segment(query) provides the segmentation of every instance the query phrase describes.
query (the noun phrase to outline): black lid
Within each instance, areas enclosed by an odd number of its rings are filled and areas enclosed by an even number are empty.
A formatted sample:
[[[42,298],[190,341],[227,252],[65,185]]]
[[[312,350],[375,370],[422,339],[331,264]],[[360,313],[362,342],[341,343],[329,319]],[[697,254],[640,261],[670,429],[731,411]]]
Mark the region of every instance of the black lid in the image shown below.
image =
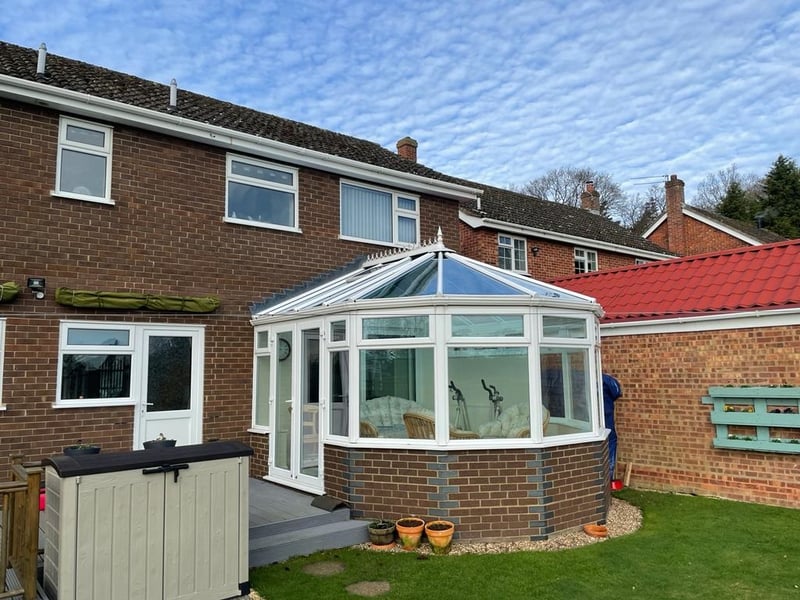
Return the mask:
[[[189,463],[253,455],[253,448],[238,441],[216,441],[207,443],[170,447],[162,447],[136,451],[73,455],[55,455],[42,460],[43,465],[53,467],[60,477],[65,477],[139,469],[176,463]]]

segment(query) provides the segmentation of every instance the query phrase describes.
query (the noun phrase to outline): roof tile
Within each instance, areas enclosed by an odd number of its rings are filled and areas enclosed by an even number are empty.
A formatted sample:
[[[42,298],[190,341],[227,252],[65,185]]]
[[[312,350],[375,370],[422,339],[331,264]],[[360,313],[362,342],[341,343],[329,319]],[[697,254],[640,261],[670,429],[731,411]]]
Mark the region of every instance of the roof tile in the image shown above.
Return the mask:
[[[746,247],[715,253],[654,262],[643,265],[556,279],[552,283],[570,290],[595,298],[605,311],[604,322],[672,318],[699,312],[707,313],[800,307],[800,239],[753,247]]]

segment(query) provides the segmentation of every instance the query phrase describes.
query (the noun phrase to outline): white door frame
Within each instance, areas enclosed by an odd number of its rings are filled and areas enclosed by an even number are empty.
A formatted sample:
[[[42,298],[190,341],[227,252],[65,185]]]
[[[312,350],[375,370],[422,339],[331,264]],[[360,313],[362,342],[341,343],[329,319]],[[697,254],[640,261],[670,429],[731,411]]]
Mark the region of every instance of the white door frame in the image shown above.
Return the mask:
[[[136,339],[136,346],[139,350],[140,363],[137,402],[134,408],[134,430],[133,449],[141,449],[144,441],[151,439],[163,432],[167,438],[176,438],[178,446],[202,442],[202,433],[204,365],[204,326],[164,325],[138,325],[135,331]],[[148,342],[151,337],[166,337],[187,337],[191,339],[190,407],[188,411],[165,411],[158,413],[147,413]]]
[[[270,421],[273,430],[270,437],[267,479],[312,493],[324,493],[324,462],[322,429],[326,420],[326,406],[323,400],[325,396],[323,384],[324,321],[315,319],[298,322],[285,326],[275,325],[270,334],[273,359],[271,367],[270,385],[274,388],[270,392]],[[309,395],[305,379],[308,373],[304,368],[306,356],[306,342],[303,337],[303,331],[318,330],[317,384],[319,393],[317,403],[308,403]],[[284,368],[280,377],[278,370],[283,367],[277,342],[282,334],[291,334],[291,351],[284,360],[290,360],[290,369]],[[313,449],[308,446],[313,443],[313,435],[316,435],[316,474],[303,473],[303,453]],[[289,388],[282,386],[283,380],[290,372],[291,384]],[[289,415],[278,413],[287,407]]]

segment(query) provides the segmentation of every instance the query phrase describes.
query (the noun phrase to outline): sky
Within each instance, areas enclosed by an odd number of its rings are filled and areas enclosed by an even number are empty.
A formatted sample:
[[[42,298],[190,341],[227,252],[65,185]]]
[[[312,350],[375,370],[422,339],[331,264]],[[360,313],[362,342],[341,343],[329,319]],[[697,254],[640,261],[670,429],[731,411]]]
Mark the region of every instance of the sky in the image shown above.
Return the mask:
[[[686,197],[689,202],[706,176],[735,164],[739,172],[764,176],[780,153],[800,161],[800,2],[794,0],[251,0],[4,0],[0,16],[0,39],[34,49],[44,42],[50,52],[166,84],[175,77],[179,87],[251,108],[376,142],[395,152],[397,140],[409,135],[419,142],[418,161],[450,175],[501,187],[519,186],[558,167],[587,167],[610,175],[628,194],[645,193],[648,185],[674,173],[686,182]]]

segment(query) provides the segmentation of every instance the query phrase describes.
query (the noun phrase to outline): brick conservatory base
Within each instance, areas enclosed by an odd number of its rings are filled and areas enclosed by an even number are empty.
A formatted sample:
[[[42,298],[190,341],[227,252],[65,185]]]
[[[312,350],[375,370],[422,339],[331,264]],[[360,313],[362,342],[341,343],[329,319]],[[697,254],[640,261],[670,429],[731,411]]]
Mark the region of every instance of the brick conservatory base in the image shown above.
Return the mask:
[[[548,448],[473,450],[405,450],[325,446],[325,478],[327,495],[349,504],[353,518],[398,518],[415,515],[425,519],[442,518],[456,522],[456,537],[465,540],[541,540],[553,534],[605,519],[610,503],[607,467],[607,443],[603,441]]]

